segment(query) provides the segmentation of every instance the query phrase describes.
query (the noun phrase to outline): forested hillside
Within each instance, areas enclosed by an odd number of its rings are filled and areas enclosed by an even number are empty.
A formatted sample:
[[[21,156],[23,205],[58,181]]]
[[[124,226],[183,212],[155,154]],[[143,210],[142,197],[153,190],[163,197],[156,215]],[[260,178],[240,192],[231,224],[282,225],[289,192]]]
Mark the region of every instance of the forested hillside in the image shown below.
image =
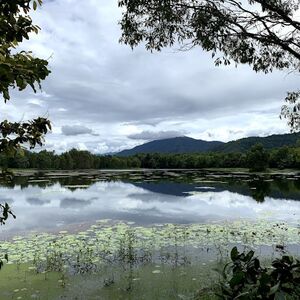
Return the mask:
[[[256,144],[262,144],[265,149],[279,148],[285,146],[295,146],[300,140],[300,133],[294,133],[292,134],[273,135],[266,137],[249,137],[225,143],[217,141],[208,141],[198,140],[187,137],[180,137],[153,141],[137,146],[132,149],[125,150],[118,153],[118,156],[130,156],[141,153],[198,153],[215,151],[213,152],[243,152],[247,151]]]
[[[211,151],[217,147],[222,145],[224,142],[212,141],[208,141],[198,140],[188,137],[178,137],[174,138],[152,141],[135,147],[135,148],[128,150],[121,151],[117,156],[127,156],[134,155],[140,153],[185,153],[206,152]]]
[[[253,145],[258,144],[262,144],[265,149],[269,149],[278,148],[285,146],[292,146],[297,144],[300,140],[300,133],[292,133],[294,134],[273,135],[266,137],[250,137],[241,139],[223,144],[219,146],[214,149],[215,151],[230,152],[237,152],[237,151],[241,152],[249,150]]]

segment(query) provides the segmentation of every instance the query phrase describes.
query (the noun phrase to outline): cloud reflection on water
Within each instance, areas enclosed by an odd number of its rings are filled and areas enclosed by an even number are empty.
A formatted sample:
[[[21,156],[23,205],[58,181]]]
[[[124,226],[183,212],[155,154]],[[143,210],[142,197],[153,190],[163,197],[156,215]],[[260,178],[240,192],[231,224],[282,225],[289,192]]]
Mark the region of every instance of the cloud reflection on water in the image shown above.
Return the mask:
[[[142,187],[134,184],[117,181],[118,182],[97,182],[85,189],[71,189],[65,188],[58,183],[42,189],[36,186],[29,186],[22,189],[16,185],[13,189],[0,187],[0,196],[9,195],[9,199],[14,199],[13,209],[17,216],[17,220],[10,220],[2,230],[7,231],[39,230],[55,228],[59,226],[83,222],[92,222],[98,219],[109,218],[134,221],[140,223],[174,222],[179,223],[206,222],[244,218],[254,220],[262,217],[293,222],[298,220],[300,213],[300,201],[296,201],[284,199],[275,199],[271,197],[266,197],[264,203],[258,203],[250,196],[240,194],[227,190],[219,191],[191,188],[192,193],[187,194],[185,184],[184,194],[178,195],[178,186],[175,195],[156,192],[146,189],[146,184]]]

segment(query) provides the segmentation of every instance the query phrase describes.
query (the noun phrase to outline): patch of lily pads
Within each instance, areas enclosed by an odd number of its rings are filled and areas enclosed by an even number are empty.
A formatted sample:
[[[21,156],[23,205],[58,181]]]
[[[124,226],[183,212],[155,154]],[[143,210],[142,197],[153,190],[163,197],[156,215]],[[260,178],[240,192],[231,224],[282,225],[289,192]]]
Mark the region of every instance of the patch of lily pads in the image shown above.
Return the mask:
[[[149,227],[139,226],[131,222],[114,222],[107,220],[100,220],[87,230],[73,234],[63,231],[58,234],[32,234],[26,237],[20,236],[15,237],[10,241],[1,242],[0,255],[8,254],[9,259],[8,264],[22,264],[27,263],[32,264],[37,272],[50,271],[67,271],[71,273],[79,273],[92,272],[108,264],[115,265],[126,263],[135,265],[149,263],[162,263],[181,264],[192,261],[202,251],[206,252],[210,250],[216,253],[220,250],[227,252],[232,245],[240,245],[246,247],[257,248],[264,246],[283,249],[286,245],[300,245],[300,228],[295,224],[278,223],[261,220],[256,222],[240,221],[224,223],[179,225],[169,224],[159,224]]]

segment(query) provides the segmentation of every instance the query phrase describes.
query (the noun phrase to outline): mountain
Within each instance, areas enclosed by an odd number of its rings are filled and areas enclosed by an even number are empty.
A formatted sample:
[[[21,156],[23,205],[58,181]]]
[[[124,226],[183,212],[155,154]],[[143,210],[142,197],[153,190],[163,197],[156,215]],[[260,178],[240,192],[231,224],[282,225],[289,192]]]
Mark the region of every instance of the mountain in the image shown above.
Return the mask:
[[[141,153],[187,153],[212,152],[243,152],[249,150],[254,144],[260,143],[267,149],[277,148],[285,146],[294,146],[300,139],[300,133],[295,133],[291,134],[273,135],[266,137],[250,137],[224,143],[217,141],[209,141],[199,140],[188,137],[179,137],[159,140],[151,141],[128,150],[124,150],[116,154],[119,156],[129,156]]]
[[[135,147],[132,149],[122,151],[117,154],[119,156],[129,156],[134,155],[140,153],[185,153],[206,152],[211,151],[217,147],[222,145],[224,142],[212,141],[207,141],[199,140],[188,137],[177,137],[173,138],[152,141]]]
[[[254,145],[259,143],[263,145],[265,149],[269,149],[278,148],[285,146],[292,146],[296,144],[300,139],[300,133],[292,133],[294,134],[289,134],[273,135],[265,137],[253,137],[243,138],[235,141],[231,141],[223,144],[215,148],[214,151],[225,152],[243,152],[248,150]]]

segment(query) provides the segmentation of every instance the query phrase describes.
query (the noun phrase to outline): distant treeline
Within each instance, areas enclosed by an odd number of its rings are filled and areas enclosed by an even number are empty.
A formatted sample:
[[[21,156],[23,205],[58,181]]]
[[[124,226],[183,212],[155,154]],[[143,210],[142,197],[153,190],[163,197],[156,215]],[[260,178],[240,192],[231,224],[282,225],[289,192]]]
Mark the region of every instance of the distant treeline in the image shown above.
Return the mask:
[[[137,168],[172,168],[176,169],[183,168],[247,168],[259,171],[268,168],[293,168],[300,169],[300,147],[285,147],[277,149],[266,150],[259,144],[254,146],[248,151],[244,153],[239,152],[229,153],[218,153],[180,154],[139,154],[128,157],[121,157],[109,155],[105,156],[97,155],[91,153],[87,151],[81,151],[74,149],[61,154],[57,154],[53,151],[42,151],[38,153],[26,151],[23,151],[13,156],[9,156],[2,154],[0,156],[0,166],[3,168],[24,168],[69,170],[76,169],[114,169]]]

